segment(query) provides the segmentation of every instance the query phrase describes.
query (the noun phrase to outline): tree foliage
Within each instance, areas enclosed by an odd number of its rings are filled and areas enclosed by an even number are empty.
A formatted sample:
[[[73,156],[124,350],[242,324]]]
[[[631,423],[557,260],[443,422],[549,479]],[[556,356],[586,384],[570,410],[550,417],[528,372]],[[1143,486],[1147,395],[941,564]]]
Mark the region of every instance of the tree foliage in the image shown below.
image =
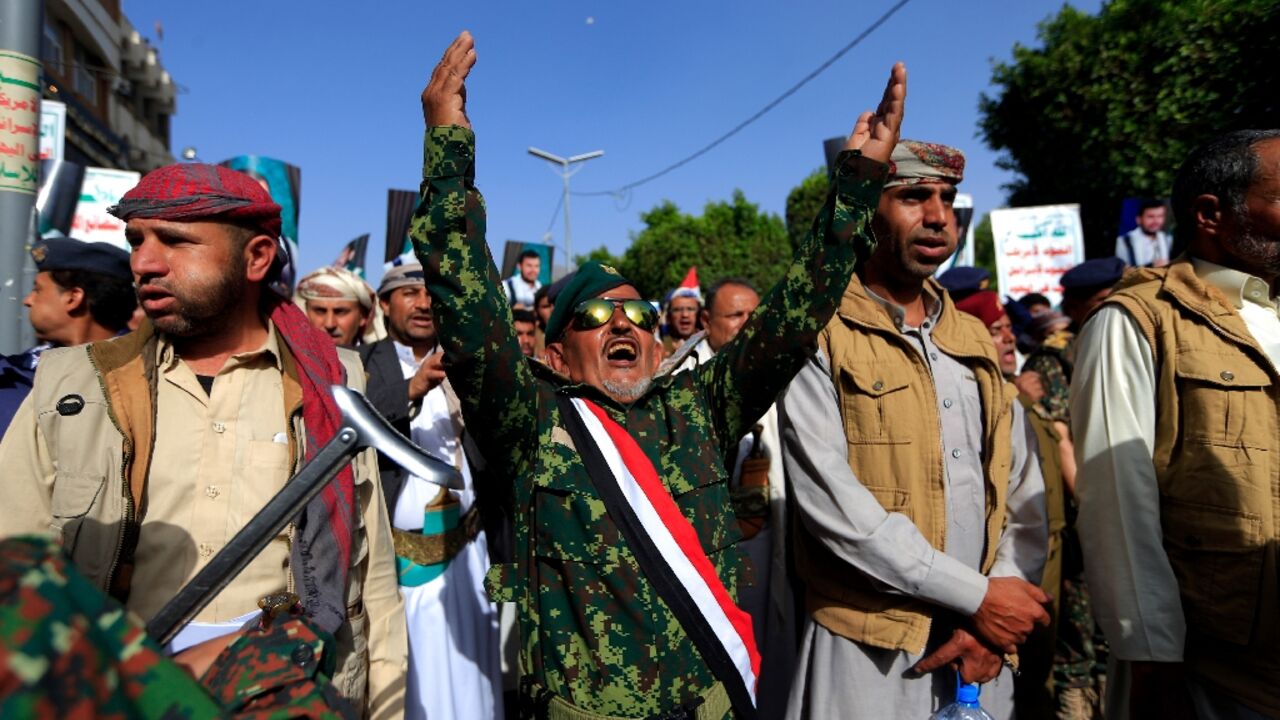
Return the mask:
[[[824,168],[819,168],[806,177],[800,184],[791,190],[787,197],[785,211],[786,230],[793,250],[797,247],[807,233],[825,201],[829,186],[828,171]]]
[[[1108,255],[1113,251],[1121,203],[1125,197],[1168,197],[1177,168],[1192,148],[1221,131],[1251,127],[1275,127],[1278,123],[1276,54],[1280,49],[1280,0],[1109,0],[1095,17],[1068,6],[1039,25],[1040,48],[1014,46],[1012,62],[994,64],[992,83],[999,93],[980,98],[980,131],[989,146],[1004,153],[999,164],[1019,177],[1007,187],[1011,206],[1074,202],[1081,203],[1089,255]]]
[[[679,284],[691,266],[697,266],[700,281],[705,286],[718,279],[731,276],[747,278],[763,291],[781,279],[792,255],[782,220],[775,215],[761,212],[756,204],[748,202],[740,190],[735,190],[731,201],[708,202],[700,216],[682,212],[673,202],[665,201],[640,216],[646,227],[632,235],[630,247],[618,258],[601,248],[585,257],[614,264],[621,273],[635,284],[643,296],[658,299]]]

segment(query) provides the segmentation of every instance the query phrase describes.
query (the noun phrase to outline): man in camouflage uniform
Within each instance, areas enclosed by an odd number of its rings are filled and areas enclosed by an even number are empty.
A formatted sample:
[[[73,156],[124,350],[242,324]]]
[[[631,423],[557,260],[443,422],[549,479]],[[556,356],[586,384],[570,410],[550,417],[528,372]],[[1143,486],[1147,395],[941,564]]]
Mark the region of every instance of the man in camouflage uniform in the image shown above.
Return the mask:
[[[355,718],[354,709],[328,684],[335,665],[332,637],[298,620],[276,623],[267,629],[246,632],[218,656],[197,682],[186,667],[168,658],[136,619],[75,569],[51,539],[29,536],[0,540],[0,718],[58,718],[62,717],[191,719],[196,718]]]
[[[803,363],[842,293],[858,256],[868,253],[873,241],[868,229],[901,122],[906,71],[896,65],[877,114],[864,113],[838,162],[832,191],[785,277],[734,340],[697,371],[653,378],[658,361],[656,336],[616,310],[606,323],[589,331],[576,312],[582,301],[605,296],[619,304],[640,294],[612,269],[588,262],[559,296],[547,330],[548,367],[526,361],[520,353],[494,265],[486,249],[484,203],[474,184],[474,137],[464,110],[464,81],[476,58],[472,38],[464,32],[446,52],[422,96],[427,129],[422,199],[409,233],[426,270],[449,379],[459,396],[467,425],[487,430],[476,437],[493,477],[515,479],[499,491],[515,509],[516,561],[489,573],[493,599],[517,601],[520,613],[521,714],[528,717],[575,718],[631,717],[722,718],[731,714],[725,690],[640,567],[601,500],[562,421],[556,396],[588,399],[628,432],[651,462],[731,596],[742,578],[742,558],[734,544],[741,538],[730,505],[725,466],[747,432]]]

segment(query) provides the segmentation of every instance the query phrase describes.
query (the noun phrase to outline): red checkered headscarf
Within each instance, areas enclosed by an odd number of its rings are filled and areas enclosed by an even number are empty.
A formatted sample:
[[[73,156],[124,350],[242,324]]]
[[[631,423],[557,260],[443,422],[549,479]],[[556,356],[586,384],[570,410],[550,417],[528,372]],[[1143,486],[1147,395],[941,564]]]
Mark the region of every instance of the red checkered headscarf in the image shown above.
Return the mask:
[[[108,212],[125,221],[138,218],[183,222],[207,220],[230,222],[254,228],[275,239],[281,231],[281,208],[258,182],[247,175],[224,167],[201,164],[174,164],[150,172]],[[345,589],[354,533],[355,507],[353,474],[349,464],[305,507],[298,522],[291,554],[297,587],[308,616],[324,630],[333,634],[346,618]],[[265,310],[295,360],[302,390],[306,456],[308,460],[337,433],[343,421],[329,388],[346,380],[333,341],[310,323],[301,308],[270,291],[264,293]]]
[[[254,179],[243,173],[220,166],[193,163],[169,165],[150,172],[115,205],[108,209],[109,213],[124,221],[134,218],[155,218],[174,221],[225,220],[256,227],[274,239],[281,234],[281,207],[272,200],[270,194]]]

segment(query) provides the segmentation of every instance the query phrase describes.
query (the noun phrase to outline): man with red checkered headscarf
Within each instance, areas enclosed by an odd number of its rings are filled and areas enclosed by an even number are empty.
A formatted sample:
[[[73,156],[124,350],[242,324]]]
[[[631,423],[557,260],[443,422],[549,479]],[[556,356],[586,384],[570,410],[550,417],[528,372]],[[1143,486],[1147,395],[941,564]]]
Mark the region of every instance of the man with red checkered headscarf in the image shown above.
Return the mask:
[[[314,328],[296,305],[267,287],[279,270],[280,209],[255,180],[228,168],[181,163],[150,172],[110,211],[125,222],[132,274],[147,320],[129,336],[46,353],[31,392],[0,445],[0,467],[6,468],[6,511],[0,515],[0,535],[54,531],[81,572],[146,622],[227,543],[339,428],[340,416],[327,387],[342,382],[363,391],[364,374],[357,357]],[[337,650],[332,677],[336,690],[363,713],[394,718],[401,712],[406,654],[403,608],[397,589],[387,512],[376,482],[376,459],[369,450],[346,468],[174,639],[169,650],[198,677],[244,626],[259,621],[259,599],[291,592],[312,626],[332,636]]]
[[[983,682],[981,704],[998,720],[1012,716],[1012,677],[1002,663],[1048,615],[1040,605],[1048,599],[1037,586],[1047,547],[1041,475],[1015,394],[1006,382],[985,324],[961,311],[932,276],[956,249],[957,233],[953,202],[964,171],[964,154],[944,145],[902,139],[891,153],[890,172],[871,224],[878,244],[850,281],[835,316],[819,336],[818,351],[780,399],[780,426],[791,503],[797,519],[792,525],[795,567],[805,586],[805,628],[787,716],[792,719],[925,717],[956,698],[955,667],[966,683]]]

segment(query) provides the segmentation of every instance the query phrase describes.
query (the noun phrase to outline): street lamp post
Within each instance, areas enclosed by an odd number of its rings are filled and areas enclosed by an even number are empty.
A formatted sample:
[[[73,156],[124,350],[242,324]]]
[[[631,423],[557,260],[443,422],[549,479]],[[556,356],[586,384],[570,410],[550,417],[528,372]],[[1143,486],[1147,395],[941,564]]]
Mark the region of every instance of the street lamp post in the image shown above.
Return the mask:
[[[603,149],[564,158],[534,147],[528,147],[529,154],[560,166],[559,173],[563,180],[563,202],[565,221],[565,234],[564,245],[566,257],[566,266],[572,271],[575,265],[571,250],[570,199],[570,189],[569,178],[582,168],[571,166],[577,163],[604,156]]]

